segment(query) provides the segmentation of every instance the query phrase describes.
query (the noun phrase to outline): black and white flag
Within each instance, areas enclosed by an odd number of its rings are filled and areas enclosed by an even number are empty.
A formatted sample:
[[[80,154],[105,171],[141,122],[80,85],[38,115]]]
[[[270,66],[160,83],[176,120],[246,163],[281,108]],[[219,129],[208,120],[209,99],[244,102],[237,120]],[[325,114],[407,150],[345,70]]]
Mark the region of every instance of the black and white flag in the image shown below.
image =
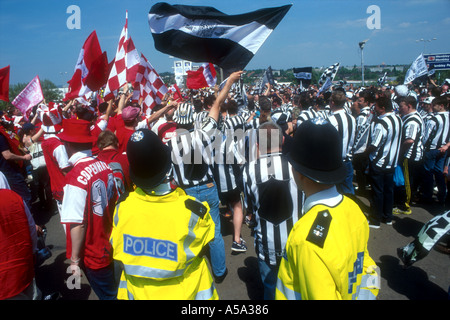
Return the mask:
[[[428,74],[428,68],[425,60],[423,54],[421,54],[415,60],[407,71],[405,77],[404,84],[407,84],[420,77]]]
[[[330,78],[331,81],[333,81],[335,77],[335,76],[339,69],[340,63],[335,63],[335,64],[325,69],[325,71],[324,71],[319,79],[319,83],[322,84],[326,82],[327,78]]]
[[[311,83],[312,75],[312,67],[305,67],[301,68],[293,68],[293,73],[294,77],[298,80],[298,82],[302,84],[302,86],[307,86]]]
[[[377,82],[379,86],[383,86],[386,80],[387,76],[387,72],[385,72],[383,76],[379,78]]]
[[[269,66],[266,70],[263,77],[263,85],[264,85],[268,83],[273,86],[275,83],[271,66]]]
[[[415,239],[407,245],[397,249],[397,253],[406,267],[410,267],[411,265],[427,256],[430,251],[440,239],[450,232],[450,211],[447,211],[442,214],[434,217],[425,224],[419,232]]]
[[[317,97],[323,92],[327,92],[330,87],[331,89],[332,85],[332,81],[330,77],[327,77],[324,84],[321,87],[317,93]]]
[[[275,83],[271,66],[269,66],[265,71],[263,75],[259,80],[256,85],[254,89],[255,93],[261,95],[265,91],[265,87],[268,83],[273,86],[275,85]]]
[[[166,3],[156,3],[150,10],[148,17],[149,26],[155,43],[155,48],[164,53],[193,62],[209,62],[217,65],[228,72],[243,70],[271,33],[284,17],[292,5],[288,5],[272,8],[266,8],[251,12],[237,15],[227,15],[212,7],[181,5],[170,5]]]
[[[237,102],[239,110],[243,109],[241,108],[246,108],[248,104],[248,100],[245,86],[242,80],[240,78],[238,82],[233,84],[234,86],[234,91],[235,95],[234,96],[234,100]]]

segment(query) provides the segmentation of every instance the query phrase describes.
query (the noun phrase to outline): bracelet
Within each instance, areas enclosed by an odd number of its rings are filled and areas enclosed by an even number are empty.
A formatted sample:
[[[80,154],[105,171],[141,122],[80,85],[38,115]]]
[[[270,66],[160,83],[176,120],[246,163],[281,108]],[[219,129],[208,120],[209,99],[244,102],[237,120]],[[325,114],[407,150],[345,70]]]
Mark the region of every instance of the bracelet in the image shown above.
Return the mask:
[[[72,263],[78,264],[79,263],[81,259],[80,258],[76,260],[73,260],[72,257],[70,259]]]

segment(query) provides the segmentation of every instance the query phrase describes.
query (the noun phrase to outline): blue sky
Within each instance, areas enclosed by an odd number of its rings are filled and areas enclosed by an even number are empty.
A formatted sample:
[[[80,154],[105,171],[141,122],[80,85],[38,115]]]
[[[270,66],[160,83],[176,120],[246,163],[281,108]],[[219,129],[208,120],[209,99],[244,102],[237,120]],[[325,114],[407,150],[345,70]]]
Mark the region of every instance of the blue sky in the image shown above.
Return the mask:
[[[369,39],[364,49],[364,65],[393,64],[409,64],[425,49],[425,53],[450,53],[450,0],[276,0],[195,0],[181,1],[165,1],[172,4],[209,5],[227,14],[238,14],[268,7],[274,7],[292,3],[292,8],[249,63],[246,69],[266,68],[270,65],[274,69],[287,69],[307,66],[320,67],[339,62],[344,66],[361,65],[361,54],[358,44],[361,40]],[[71,78],[78,55],[85,40],[92,31],[96,30],[102,50],[107,51],[109,62],[114,58],[119,36],[125,21],[125,10],[129,12],[129,32],[138,50],[144,54],[158,72],[172,71],[174,59],[155,50],[147,19],[147,15],[152,5],[160,1],[130,0],[126,1],[106,0],[0,0],[0,67],[11,66],[10,84],[21,82],[28,83],[36,74],[42,79],[48,79],[59,85],[64,84]],[[68,29],[66,24],[71,14],[66,12],[69,5],[78,5],[81,11],[81,29]],[[370,5],[377,5],[380,9],[380,29],[369,29],[366,24],[372,13],[365,12]],[[437,39],[430,42],[416,42],[417,39]]]

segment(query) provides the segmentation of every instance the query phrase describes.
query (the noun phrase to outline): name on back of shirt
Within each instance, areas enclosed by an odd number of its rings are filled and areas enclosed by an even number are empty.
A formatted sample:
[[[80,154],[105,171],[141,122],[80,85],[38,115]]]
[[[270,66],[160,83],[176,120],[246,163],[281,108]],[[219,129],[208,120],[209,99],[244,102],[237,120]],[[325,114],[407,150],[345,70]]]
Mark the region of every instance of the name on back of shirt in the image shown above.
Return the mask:
[[[89,180],[95,175],[103,171],[108,170],[109,170],[109,167],[103,162],[99,161],[91,163],[88,167],[87,165],[80,173],[80,174],[77,179],[78,182],[84,185],[87,185]]]

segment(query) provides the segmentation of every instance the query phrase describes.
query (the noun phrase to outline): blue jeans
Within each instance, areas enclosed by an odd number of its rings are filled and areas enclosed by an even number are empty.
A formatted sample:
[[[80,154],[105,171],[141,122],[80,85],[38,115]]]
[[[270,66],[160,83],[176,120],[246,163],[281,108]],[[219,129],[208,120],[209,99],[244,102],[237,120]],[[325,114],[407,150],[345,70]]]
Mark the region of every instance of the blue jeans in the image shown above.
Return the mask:
[[[223,238],[221,232],[221,227],[219,209],[219,200],[217,188],[214,183],[210,188],[205,183],[204,185],[196,186],[184,189],[186,193],[191,196],[202,202],[207,202],[210,208],[210,214],[215,224],[215,233],[214,240],[209,243],[210,250],[211,264],[212,269],[215,276],[221,276],[226,272],[225,255],[225,247]]]
[[[267,264],[264,260],[258,258],[258,265],[262,282],[264,289],[264,300],[275,300],[275,292],[277,280],[278,271],[279,267]]]
[[[104,268],[95,270],[85,267],[84,271],[92,289],[96,294],[100,300],[116,300],[120,278],[122,270],[120,262],[114,260],[109,266]]]
[[[445,153],[442,153],[438,150],[429,150],[431,151],[425,152],[423,161],[424,169],[423,192],[423,198],[427,201],[431,201],[433,193],[434,180],[438,189],[437,197],[439,202],[443,203],[445,201],[446,193],[446,184],[443,172],[446,155]]]
[[[354,190],[353,181],[353,165],[351,161],[344,161],[344,165],[346,169],[347,174],[345,180],[339,184],[337,186],[337,190],[342,194],[355,194]]]

